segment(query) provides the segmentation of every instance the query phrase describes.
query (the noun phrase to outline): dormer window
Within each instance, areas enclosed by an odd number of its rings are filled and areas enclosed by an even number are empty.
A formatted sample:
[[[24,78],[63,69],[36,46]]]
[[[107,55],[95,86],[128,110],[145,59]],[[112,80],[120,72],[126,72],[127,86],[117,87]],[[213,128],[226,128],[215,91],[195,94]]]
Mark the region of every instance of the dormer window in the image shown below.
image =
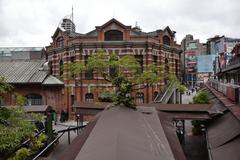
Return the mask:
[[[106,41],[123,41],[123,32],[116,30],[111,30],[104,33],[104,35],[105,38],[103,39]]]
[[[64,47],[64,38],[63,37],[59,37],[57,40],[57,47],[62,48]]]
[[[171,46],[170,45],[170,38],[167,36],[163,36],[163,44]]]

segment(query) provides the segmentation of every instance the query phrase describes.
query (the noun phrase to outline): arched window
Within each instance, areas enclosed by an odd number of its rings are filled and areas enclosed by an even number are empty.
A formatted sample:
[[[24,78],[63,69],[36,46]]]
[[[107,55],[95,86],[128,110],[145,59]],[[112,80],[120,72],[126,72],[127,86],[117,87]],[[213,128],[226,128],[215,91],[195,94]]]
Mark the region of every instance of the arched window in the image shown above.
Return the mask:
[[[59,64],[60,70],[59,68],[60,73],[59,73],[61,77],[63,74],[63,62],[64,61],[60,60]]]
[[[156,90],[153,94],[153,102],[158,95],[158,92]]]
[[[43,104],[42,97],[40,94],[31,93],[33,94],[29,94],[26,96],[27,100],[27,104],[30,105],[42,105]]]
[[[122,41],[123,39],[123,32],[116,30],[112,30],[108,31],[104,33],[105,41]]]
[[[136,100],[136,103],[139,104],[144,103],[144,93],[140,92],[136,93],[136,98],[135,96]]]
[[[168,45],[170,45],[170,38],[167,36],[163,36],[163,44]]]
[[[93,93],[88,93],[86,94],[85,95],[85,102],[91,102],[89,103],[94,102],[94,97]]]
[[[59,37],[57,40],[57,47],[63,48],[64,46],[64,38],[63,37]]]

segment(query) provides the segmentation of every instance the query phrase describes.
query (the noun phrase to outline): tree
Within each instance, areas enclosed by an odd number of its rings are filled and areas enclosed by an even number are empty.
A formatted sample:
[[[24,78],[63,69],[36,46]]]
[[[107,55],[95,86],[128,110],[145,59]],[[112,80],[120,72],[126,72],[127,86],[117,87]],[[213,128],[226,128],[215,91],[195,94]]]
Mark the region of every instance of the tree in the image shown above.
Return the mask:
[[[4,94],[8,93],[10,91],[12,91],[10,90],[14,87],[13,86],[7,83],[3,77],[0,77],[0,95],[2,96]]]
[[[208,104],[209,102],[208,94],[206,92],[202,91],[201,90],[198,94],[193,97],[193,103],[196,104]]]
[[[0,77],[0,101],[2,100],[4,95],[12,90],[13,86],[12,88],[12,85],[8,84],[3,77]],[[0,102],[0,107],[1,107],[1,103]]]
[[[134,56],[127,55],[122,57],[118,57],[115,53],[108,54],[102,50],[98,50],[98,51],[89,57],[86,66],[81,62],[68,64],[68,68],[70,69],[71,74],[79,74],[85,71],[92,71],[102,76],[105,81],[111,83],[116,89],[115,96],[113,100],[115,105],[122,105],[131,108],[135,108],[136,106],[134,99],[131,95],[131,93],[152,85],[157,82],[163,79],[163,67],[158,67],[152,64],[148,65],[142,70],[142,68]]]

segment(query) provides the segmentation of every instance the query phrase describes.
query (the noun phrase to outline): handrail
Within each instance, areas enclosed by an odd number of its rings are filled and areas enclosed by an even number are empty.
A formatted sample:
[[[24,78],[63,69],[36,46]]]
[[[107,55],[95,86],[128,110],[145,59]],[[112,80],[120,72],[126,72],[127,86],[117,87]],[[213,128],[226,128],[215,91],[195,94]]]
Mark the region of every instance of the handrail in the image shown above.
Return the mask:
[[[39,154],[35,156],[32,160],[36,160],[38,158],[49,148],[58,140],[62,137],[65,132],[64,132],[56,138],[49,144],[47,144],[49,145],[45,147]]]
[[[169,88],[165,93],[165,94],[160,101],[162,102],[160,103],[167,103],[166,100],[167,99],[169,99],[172,94],[172,92],[173,92],[176,85],[176,82],[173,82],[171,86],[169,86]]]
[[[81,125],[83,126],[79,126],[71,128],[71,126],[70,126],[66,129],[58,131],[57,133],[61,133],[61,135],[60,135],[56,138],[49,144],[47,145],[49,146],[47,146],[37,155],[32,159],[35,160],[38,158],[48,149],[58,140],[63,136],[64,133],[65,135],[65,132],[69,132],[73,130],[80,129],[84,128],[86,125]]]
[[[56,132],[58,133],[67,132],[65,131],[70,131],[78,129],[81,129],[85,127],[87,125],[81,125],[83,126],[79,126],[71,128],[70,127],[66,129],[58,131]]]
[[[161,93],[158,93],[158,94],[154,100],[154,102],[157,102],[159,98],[160,99],[164,96],[166,92],[169,88],[173,82],[172,82],[168,85],[167,86],[164,90],[163,92],[164,92],[163,96]]]
[[[158,100],[160,96],[160,93],[154,100],[155,103],[160,103],[164,102],[165,98],[166,100],[167,95],[169,95],[169,93],[173,91],[174,87],[174,85],[175,87],[177,82],[176,81],[172,81],[169,85],[168,87],[164,93],[161,97],[160,100]]]

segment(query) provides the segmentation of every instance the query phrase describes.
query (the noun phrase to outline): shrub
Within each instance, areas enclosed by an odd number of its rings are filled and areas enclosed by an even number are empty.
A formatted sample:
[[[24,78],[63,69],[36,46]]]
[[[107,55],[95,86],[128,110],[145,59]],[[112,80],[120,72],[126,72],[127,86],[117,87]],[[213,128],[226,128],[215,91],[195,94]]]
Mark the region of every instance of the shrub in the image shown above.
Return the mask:
[[[193,97],[193,103],[196,104],[208,104],[209,102],[208,94],[206,92],[202,91],[201,90],[198,94]]]
[[[13,157],[8,160],[25,160],[29,155],[30,157],[31,153],[30,149],[28,149],[24,147],[24,148],[19,149],[16,153],[14,157]]]

